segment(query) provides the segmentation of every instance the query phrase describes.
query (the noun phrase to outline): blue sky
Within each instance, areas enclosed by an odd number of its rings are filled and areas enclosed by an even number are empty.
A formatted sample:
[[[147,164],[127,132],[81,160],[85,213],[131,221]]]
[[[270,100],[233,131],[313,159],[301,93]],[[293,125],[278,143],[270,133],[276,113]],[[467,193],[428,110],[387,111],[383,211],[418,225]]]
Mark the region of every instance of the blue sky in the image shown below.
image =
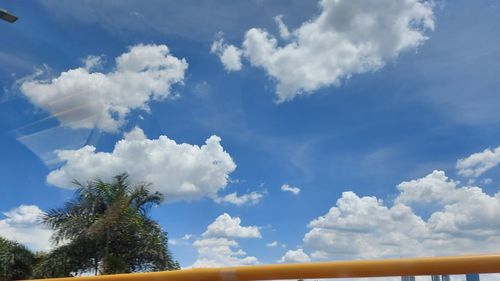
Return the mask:
[[[492,236],[500,233],[500,224],[487,222],[500,211],[498,190],[500,153],[500,82],[499,2],[495,1],[446,1],[433,3],[407,0],[400,7],[371,2],[369,12],[355,3],[350,8],[323,0],[322,6],[314,1],[207,1],[200,4],[193,1],[172,2],[108,1],[54,1],[3,1],[2,6],[21,17],[15,24],[0,23],[0,32],[5,39],[0,48],[0,212],[0,234],[43,249],[43,244],[35,236],[51,234],[35,225],[29,214],[59,206],[73,194],[66,183],[74,177],[105,177],[125,169],[137,181],[156,179],[155,186],[173,199],[151,212],[169,233],[171,249],[183,266],[266,263],[294,261],[479,252],[500,247]],[[77,155],[68,156],[73,162],[53,152],[57,150],[76,152],[88,145],[105,154],[113,164],[84,164]],[[153,78],[133,72],[146,58],[126,61],[126,54],[141,56],[145,54],[166,60],[157,69],[151,66]],[[358,23],[334,14],[349,11],[351,18],[374,16],[374,23],[367,23],[375,35],[357,31]],[[132,143],[164,158],[159,163],[129,151]],[[52,80],[75,68],[82,72],[60,85]],[[397,30],[390,15],[413,18]],[[119,140],[124,145],[125,159],[111,153]],[[275,18],[278,14],[292,35],[281,34]],[[374,246],[365,252],[355,250],[363,238]],[[87,101],[80,113],[85,122],[66,112],[76,108]],[[118,104],[128,110],[123,116],[107,110]],[[206,247],[215,249],[230,260],[203,253]],[[385,249],[386,245],[411,245],[408,251]],[[340,43],[345,42],[360,48],[360,54],[353,54]],[[432,245],[444,234],[450,242],[440,248]],[[388,241],[376,240],[380,232],[397,234]],[[219,137],[205,151],[200,147],[214,134]],[[85,69],[90,55],[99,56],[99,63]],[[272,51],[257,50],[273,40],[278,42]],[[298,194],[281,190],[284,184],[301,189]],[[486,213],[476,214],[475,206],[491,206]],[[455,209],[471,216],[457,220]],[[134,94],[147,100],[123,101]],[[394,213],[409,215],[399,224]],[[147,168],[138,172],[127,160]],[[70,97],[68,103],[52,103],[62,97]],[[363,49],[362,43],[374,44],[374,49]],[[352,59],[347,62],[335,62],[335,57]],[[159,85],[139,85],[148,79]],[[89,159],[97,159],[95,152],[86,152]],[[95,73],[106,77],[99,85]],[[356,246],[346,248],[348,236]],[[320,22],[330,11],[333,19]],[[320,37],[308,43],[310,33]],[[207,231],[208,224],[222,231]],[[299,33],[309,22],[311,30]],[[97,121],[88,112],[101,114]],[[289,52],[283,46],[297,47]]]

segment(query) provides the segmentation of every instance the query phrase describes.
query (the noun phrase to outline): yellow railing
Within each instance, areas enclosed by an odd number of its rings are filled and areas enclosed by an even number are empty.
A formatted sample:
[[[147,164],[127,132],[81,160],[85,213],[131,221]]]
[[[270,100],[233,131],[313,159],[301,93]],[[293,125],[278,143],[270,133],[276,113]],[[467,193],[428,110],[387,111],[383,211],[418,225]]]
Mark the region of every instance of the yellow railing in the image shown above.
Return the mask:
[[[326,262],[247,266],[219,268],[201,268],[172,271],[129,274],[125,274],[77,277],[78,281],[200,281],[239,281],[262,280],[297,279],[342,278],[366,277],[401,276],[436,275],[448,275],[472,273],[500,273],[500,254],[493,255],[465,256],[395,259]],[[74,281],[74,278],[58,278],[56,279],[43,279],[47,281],[53,280],[62,281]]]

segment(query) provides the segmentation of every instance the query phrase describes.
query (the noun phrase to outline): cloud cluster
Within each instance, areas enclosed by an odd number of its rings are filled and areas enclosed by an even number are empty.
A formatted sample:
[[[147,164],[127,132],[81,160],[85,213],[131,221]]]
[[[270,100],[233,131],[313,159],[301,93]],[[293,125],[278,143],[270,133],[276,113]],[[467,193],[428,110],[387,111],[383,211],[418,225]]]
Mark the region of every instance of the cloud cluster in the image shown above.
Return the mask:
[[[500,223],[497,218],[500,217],[500,192],[489,196],[478,186],[460,186],[458,182],[448,179],[443,171],[435,171],[423,178],[401,183],[398,187],[400,192],[391,206],[376,197],[360,197],[352,192],[344,192],[336,204],[326,214],[311,221],[308,226],[310,229],[304,237],[304,247],[311,252],[310,256],[315,259],[337,259],[398,257],[409,256],[439,255],[493,252],[500,250]],[[435,210],[426,218],[416,213],[412,208],[416,203],[428,210]]]
[[[99,177],[105,180],[109,180],[118,173],[128,172],[132,182],[147,182],[153,184],[152,188],[165,194],[168,201],[179,200],[192,200],[204,197],[216,198],[219,191],[226,187],[230,173],[234,171],[236,166],[231,157],[220,144],[221,139],[217,136],[212,136],[206,140],[204,145],[200,146],[184,143],[178,143],[163,135],[156,139],[148,139],[140,128],[136,128],[126,134],[124,138],[116,143],[112,152],[97,152],[95,147],[89,146],[74,150],[63,150],[57,151],[58,159],[64,163],[59,169],[51,171],[47,177],[47,183],[60,187],[67,188],[72,186],[71,182],[75,179],[82,182]]]
[[[235,238],[261,238],[261,234],[258,227],[254,226],[241,226],[241,219],[238,217],[232,217],[225,213],[218,217],[215,221],[208,226],[206,231],[202,234],[202,238],[195,241],[192,245],[197,248],[198,256],[192,267],[209,267],[232,266],[257,264],[258,260],[256,257],[247,255],[247,253],[241,249]]]
[[[26,96],[31,103],[49,113],[60,121],[61,125],[72,128],[92,128],[96,127],[106,132],[116,132],[124,123],[130,112],[135,109],[148,110],[148,104],[153,100],[162,100],[172,95],[171,89],[173,84],[182,84],[188,64],[184,59],[180,59],[170,54],[169,48],[165,45],[148,45],[140,44],[129,48],[129,50],[116,58],[113,70],[109,72],[99,72],[94,70],[101,65],[101,57],[89,56],[84,62],[84,66],[63,72],[57,77],[47,80],[40,80],[36,78],[26,78],[20,85],[21,92]]]
[[[333,85],[338,86],[342,80],[356,74],[379,70],[388,62],[398,57],[401,52],[416,48],[427,40],[426,31],[435,29],[432,1],[410,0],[395,1],[387,0],[320,0],[320,14],[305,22],[295,30],[289,31],[281,16],[274,18],[278,25],[281,38],[285,43],[280,45],[280,40],[265,30],[251,27],[246,33],[241,48],[225,44],[221,40],[213,43],[226,70],[239,70],[241,67],[239,62],[241,53],[254,66],[264,69],[267,74],[277,81],[277,102],[289,101],[299,95],[308,94],[320,88]]]
[[[38,206],[32,205],[21,205],[2,214],[6,217],[0,220],[0,236],[7,238],[7,239],[16,241],[27,246],[31,249],[37,251],[44,250],[48,250],[51,248],[50,239],[52,232],[40,225],[39,219],[42,212]]]
[[[491,169],[500,164],[500,147],[493,149],[486,149],[481,152],[475,153],[465,158],[459,159],[457,162],[456,167],[458,170],[459,175],[466,177],[471,177],[476,178]]]

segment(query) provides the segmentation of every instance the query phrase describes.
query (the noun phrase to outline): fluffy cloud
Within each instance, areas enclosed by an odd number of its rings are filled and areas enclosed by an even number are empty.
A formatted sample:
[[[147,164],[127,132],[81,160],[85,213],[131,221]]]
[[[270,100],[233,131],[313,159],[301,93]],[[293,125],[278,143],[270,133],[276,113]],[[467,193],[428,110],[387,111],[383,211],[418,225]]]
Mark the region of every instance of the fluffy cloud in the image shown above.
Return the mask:
[[[392,207],[375,197],[360,197],[352,192],[344,192],[333,208],[326,214],[315,219],[309,223],[310,230],[304,237],[304,247],[311,251],[311,257],[317,259],[340,259],[367,258],[459,254],[500,251],[500,223],[497,219],[500,215],[500,192],[492,196],[483,192],[481,188],[474,186],[459,186],[458,182],[448,179],[442,171],[435,171],[424,178],[402,183],[398,187],[400,193]],[[418,204],[425,206],[429,210],[434,210],[427,219],[415,213],[409,205]]]
[[[31,103],[58,118],[62,125],[72,128],[92,128],[96,127],[104,131],[114,132],[125,122],[127,117],[132,110],[137,109],[148,110],[148,103],[152,100],[162,100],[172,95],[171,90],[172,85],[183,83],[185,72],[188,66],[187,62],[170,54],[169,48],[165,45],[144,45],[140,44],[129,48],[129,50],[115,59],[115,66],[112,71],[106,73],[94,71],[95,68],[101,65],[101,57],[91,56],[86,59],[83,67],[72,69],[62,72],[59,76],[49,80],[39,80],[35,78],[28,78],[23,81],[20,87],[21,91]]]
[[[302,250],[304,249],[298,249],[296,250],[288,250],[278,261],[278,262],[283,263],[300,263],[307,262],[311,261],[310,257]]]
[[[198,253],[198,257],[192,267],[215,267],[230,266],[253,265],[258,263],[258,259],[253,256],[248,256],[247,253],[240,248],[238,243],[234,240],[230,240],[226,238],[211,238],[207,239],[196,240],[193,244],[197,249]]]
[[[237,206],[248,205],[254,205],[260,202],[260,201],[264,195],[263,193],[257,192],[256,191],[246,194],[244,194],[240,196],[235,192],[228,194],[222,197],[214,198],[214,201],[218,203],[228,203],[233,204]]]
[[[285,192],[289,192],[295,195],[297,195],[299,194],[301,190],[300,188],[291,186],[287,184],[283,184],[281,187],[281,190]]]
[[[48,250],[51,248],[50,239],[52,232],[40,225],[39,218],[42,213],[38,206],[32,205],[22,205],[2,214],[6,217],[0,221],[0,236],[16,241],[27,246],[31,249],[36,251],[43,250]]]
[[[216,136],[212,136],[206,140],[205,144],[200,146],[183,143],[179,144],[165,136],[161,136],[157,139],[147,139],[142,129],[136,128],[125,135],[124,139],[117,142],[112,152],[96,152],[96,147],[88,146],[75,150],[61,150],[56,152],[59,159],[64,163],[60,168],[49,173],[47,183],[60,187],[72,187],[71,182],[75,179],[82,182],[98,177],[109,181],[114,175],[125,172],[129,173],[132,182],[149,182],[153,184],[152,188],[165,194],[168,200],[189,200],[198,199],[205,196],[213,198],[217,198],[217,193],[227,185],[229,175],[236,167],[231,157],[223,148],[220,143],[221,139]]]
[[[459,175],[467,177],[478,177],[487,171],[491,169],[500,164],[500,147],[498,147],[493,150],[491,149],[485,149],[483,152],[475,153],[465,158],[459,159],[457,162],[456,167],[458,170]]]
[[[258,263],[258,259],[253,256],[248,256],[246,252],[241,249],[237,241],[231,238],[262,238],[257,226],[241,227],[241,219],[238,217],[233,218],[227,214],[222,214],[212,223],[208,226],[206,231],[202,235],[202,239],[197,240],[192,244],[197,248],[198,254],[197,260],[191,267],[214,267],[227,266],[250,265]]]
[[[225,44],[223,39],[220,38],[213,42],[211,48],[211,52],[218,55],[224,67],[228,71],[236,71],[241,70],[242,66],[241,58],[242,52],[241,50],[234,46]]]
[[[320,88],[332,85],[340,85],[341,81],[353,75],[377,70],[383,67],[387,62],[396,58],[401,52],[421,46],[427,39],[425,32],[434,28],[434,21],[431,1],[411,0],[396,1],[386,0],[373,0],[369,1],[357,0],[321,0],[319,15],[305,22],[298,28],[290,32],[279,15],[275,19],[279,28],[281,38],[285,40],[286,44],[281,44],[277,38],[261,28],[252,28],[246,32],[241,51],[252,65],[264,69],[268,75],[277,81],[277,102],[289,101],[300,94],[308,94]],[[220,49],[225,50],[233,46]],[[239,62],[239,52],[231,51],[238,54]]]
[[[217,217],[215,221],[208,226],[206,231],[201,235],[204,237],[215,237],[238,238],[261,238],[261,234],[258,227],[254,226],[249,226],[247,227],[241,226],[241,219],[238,217],[232,218],[229,214],[225,213]]]
[[[400,193],[395,200],[395,203],[402,203],[408,205],[414,203],[426,204],[431,203],[448,203],[461,200],[467,195],[467,191],[464,189],[457,189],[459,182],[448,179],[444,172],[436,170],[430,174],[422,178],[400,183],[397,187]]]
[[[426,232],[425,223],[407,207],[403,205],[398,205],[391,208],[384,206],[382,202],[374,197],[359,197],[352,192],[344,192],[334,208],[333,206],[326,215],[321,216],[309,223],[310,230],[304,237],[305,246],[312,251],[311,256],[316,259],[331,259],[374,258],[387,256],[414,255],[421,254],[415,250],[416,243],[414,236],[425,236]]]

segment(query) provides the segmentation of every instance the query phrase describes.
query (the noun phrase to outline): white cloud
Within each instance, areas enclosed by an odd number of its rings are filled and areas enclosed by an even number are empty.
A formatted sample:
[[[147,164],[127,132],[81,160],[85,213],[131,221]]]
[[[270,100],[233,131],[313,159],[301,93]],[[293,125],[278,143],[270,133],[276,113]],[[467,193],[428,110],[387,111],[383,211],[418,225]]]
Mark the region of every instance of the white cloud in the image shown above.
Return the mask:
[[[400,193],[395,200],[395,203],[401,203],[405,204],[418,203],[422,204],[431,203],[447,203],[456,201],[463,198],[468,193],[462,189],[457,189],[459,182],[448,179],[444,172],[435,170],[430,174],[422,178],[400,183],[397,187]]]
[[[278,262],[283,263],[300,263],[307,262],[311,261],[310,257],[302,250],[304,249],[298,249],[296,250],[288,250],[278,261]]]
[[[483,152],[475,153],[465,158],[459,159],[457,162],[456,167],[458,170],[458,174],[465,177],[478,177],[487,171],[497,166],[500,162],[500,147],[498,147],[493,150],[491,149],[485,149]]]
[[[426,231],[425,224],[421,219],[412,212],[410,208],[400,204],[391,208],[384,206],[382,202],[374,197],[359,197],[352,192],[344,192],[337,202],[336,207],[332,207],[326,215],[317,218],[309,223],[310,231],[305,235],[304,240],[305,247],[312,251],[311,256],[316,259],[340,259],[373,258],[388,256],[411,255],[419,255],[415,248],[415,243],[413,235],[425,235]]]
[[[301,190],[300,188],[291,186],[287,184],[283,184],[281,187],[281,190],[285,192],[289,192],[295,195],[297,195],[299,194]]]
[[[97,152],[95,147],[89,145],[77,150],[61,150],[56,152],[59,160],[65,162],[60,168],[49,173],[47,183],[63,188],[70,187],[73,180],[82,182],[99,177],[105,180],[110,180],[115,175],[125,172],[129,173],[132,182],[148,182],[153,184],[152,188],[165,194],[167,200],[193,200],[206,196],[212,198],[218,198],[217,193],[227,185],[229,174],[237,167],[231,157],[223,148],[220,143],[221,139],[217,136],[212,136],[206,140],[204,145],[200,146],[183,143],[179,144],[165,136],[161,136],[157,139],[147,139],[142,129],[136,128],[125,135],[124,139],[117,142],[112,152]]]
[[[57,77],[47,80],[40,80],[36,78],[27,78],[22,82],[20,87],[21,91],[31,103],[58,118],[62,125],[72,128],[92,128],[96,127],[104,131],[115,132],[124,124],[130,112],[135,109],[149,110],[148,103],[153,100],[162,100],[172,95],[171,90],[172,84],[183,84],[185,72],[188,66],[187,62],[170,54],[169,48],[165,45],[146,45],[140,44],[129,48],[129,50],[116,58],[114,70],[106,73],[92,71],[101,64],[101,57],[95,56],[89,56],[84,62],[84,66],[63,72]]]
[[[218,55],[224,67],[228,71],[236,71],[241,70],[242,66],[241,58],[242,52],[241,50],[233,45],[226,45],[224,41],[221,37],[214,41],[211,47],[211,52]]]
[[[96,68],[102,65],[103,61],[103,56],[100,56],[90,55],[82,61],[84,65],[84,69],[88,71],[91,71]]]
[[[237,217],[232,218],[229,214],[225,213],[217,217],[215,221],[208,226],[206,231],[201,235],[204,237],[210,237],[243,238],[261,238],[261,234],[258,227],[254,226],[246,226],[248,227],[241,226],[241,218]]]
[[[262,238],[257,226],[241,227],[241,218],[237,217],[233,218],[226,213],[221,215],[213,222],[208,226],[206,231],[202,235],[202,239],[197,240],[192,244],[197,248],[198,254],[197,259],[191,267],[214,267],[227,266],[250,265],[257,264],[258,260],[256,257],[247,255],[247,253],[241,249],[237,241],[230,238]]]
[[[248,205],[255,205],[260,202],[260,201],[264,195],[262,195],[264,194],[259,192],[253,191],[253,192],[246,194],[244,194],[240,196],[235,192],[228,194],[222,197],[215,198],[214,201],[218,203],[228,203],[233,204],[237,206]]]
[[[42,212],[38,206],[32,205],[20,205],[20,206],[3,213],[6,218],[0,220],[0,236],[4,237],[10,240],[13,240],[25,245],[29,248],[36,251],[43,250],[47,250],[51,249],[50,238],[52,231],[43,227],[39,221],[40,216]]]
[[[142,141],[146,139],[147,139],[147,137],[142,129],[138,127],[134,127],[132,130],[123,134],[124,140],[131,141]]]
[[[234,192],[225,195],[221,197],[214,198],[215,203],[227,203],[232,204],[237,206],[250,205],[255,205],[259,203],[262,198],[266,194],[266,190],[262,191],[264,192],[253,191],[249,193],[244,194],[240,196],[238,193]],[[229,179],[229,182],[231,182],[231,179]]]
[[[344,192],[333,208],[326,214],[315,219],[309,223],[310,230],[304,237],[304,247],[311,252],[310,256],[315,259],[334,259],[377,258],[411,256],[460,254],[490,252],[500,251],[500,223],[497,218],[500,217],[500,192],[492,196],[483,192],[480,187],[460,186],[458,182],[448,179],[442,171],[435,171],[424,178],[402,183],[398,186],[400,193],[392,207],[375,197],[360,197],[352,192]],[[415,213],[413,209],[405,204],[421,204],[428,210],[434,210],[427,219]]]
[[[285,40],[289,39],[291,35],[289,31],[287,26],[284,24],[283,19],[283,15],[279,15],[274,18],[274,19],[276,23],[278,26],[280,37]]]
[[[258,259],[253,256],[248,256],[247,253],[240,248],[238,243],[234,240],[230,240],[226,238],[209,238],[207,239],[196,240],[193,245],[197,248],[198,253],[198,257],[192,267],[216,267],[229,266],[250,265],[258,264]]]
[[[272,242],[268,243],[267,242],[266,247],[277,247],[278,246],[278,242],[276,241],[274,241]]]
[[[321,13],[290,32],[279,16],[275,18],[282,38],[287,39],[287,43],[281,45],[276,37],[259,28],[252,28],[247,31],[241,48],[244,55],[252,65],[264,69],[268,75],[277,81],[277,102],[289,101],[298,95],[311,93],[320,88],[333,85],[338,86],[343,79],[347,79],[355,74],[375,71],[381,68],[388,62],[397,58],[401,52],[415,48],[423,44],[427,38],[425,31],[434,29],[433,7],[431,1],[409,0],[396,1],[388,0],[321,0],[320,5]]]

